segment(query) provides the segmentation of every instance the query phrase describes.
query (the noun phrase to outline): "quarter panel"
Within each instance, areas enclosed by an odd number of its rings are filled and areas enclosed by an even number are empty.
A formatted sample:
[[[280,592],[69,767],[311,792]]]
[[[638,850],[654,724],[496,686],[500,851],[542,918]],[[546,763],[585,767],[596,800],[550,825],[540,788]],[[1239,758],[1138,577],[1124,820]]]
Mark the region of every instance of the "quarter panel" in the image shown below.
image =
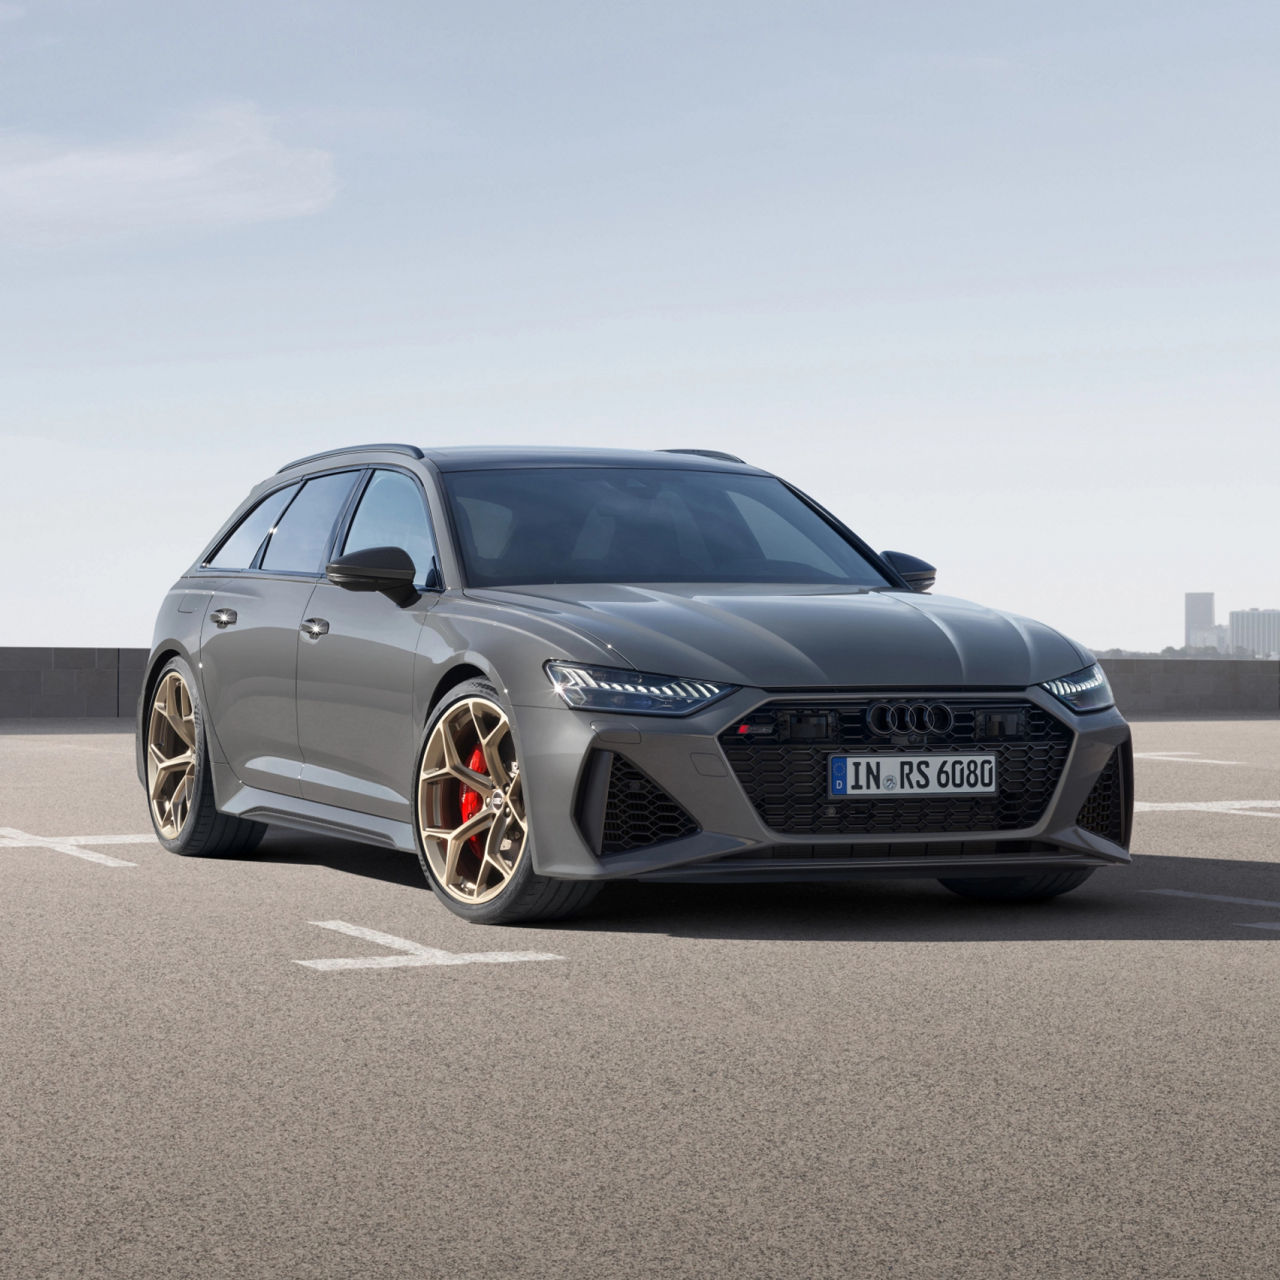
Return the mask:
[[[183,658],[199,676],[197,657],[192,657],[199,652],[200,626],[207,594],[201,587],[184,578],[179,580],[167,594],[159,609],[153,632],[152,648],[145,669],[135,713],[135,733],[136,763],[139,777],[145,787],[147,779],[145,747],[150,696],[160,670],[174,653]],[[210,738],[211,755],[215,746]],[[192,607],[197,600],[200,606]]]

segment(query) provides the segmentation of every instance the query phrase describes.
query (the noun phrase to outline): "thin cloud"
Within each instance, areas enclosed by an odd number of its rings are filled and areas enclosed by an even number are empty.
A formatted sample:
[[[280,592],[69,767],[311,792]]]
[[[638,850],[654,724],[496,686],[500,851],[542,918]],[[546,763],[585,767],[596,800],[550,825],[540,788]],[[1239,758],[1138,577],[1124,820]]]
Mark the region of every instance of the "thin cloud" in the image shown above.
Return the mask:
[[[31,135],[0,133],[0,241],[52,244],[111,238],[158,231],[225,227],[313,215],[332,203],[337,187],[332,156],[323,149],[292,147],[273,137],[267,121],[253,105],[238,105],[207,112],[186,129],[154,140],[87,146]]]
[[[7,0],[0,0],[0,23],[16,21],[26,16],[26,7],[20,4],[12,3]]]

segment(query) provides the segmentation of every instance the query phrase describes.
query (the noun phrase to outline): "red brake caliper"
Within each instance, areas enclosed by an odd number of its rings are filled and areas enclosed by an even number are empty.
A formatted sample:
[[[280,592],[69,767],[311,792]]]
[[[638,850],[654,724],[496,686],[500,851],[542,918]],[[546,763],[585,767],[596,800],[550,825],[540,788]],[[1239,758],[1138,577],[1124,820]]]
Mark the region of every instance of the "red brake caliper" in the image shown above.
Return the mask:
[[[460,791],[459,802],[460,814],[462,823],[469,821],[479,813],[484,803],[481,794],[463,784]],[[488,776],[483,750],[477,744],[466,766],[474,772]],[[479,857],[483,857],[483,839],[479,836],[472,836],[469,841],[472,851]]]

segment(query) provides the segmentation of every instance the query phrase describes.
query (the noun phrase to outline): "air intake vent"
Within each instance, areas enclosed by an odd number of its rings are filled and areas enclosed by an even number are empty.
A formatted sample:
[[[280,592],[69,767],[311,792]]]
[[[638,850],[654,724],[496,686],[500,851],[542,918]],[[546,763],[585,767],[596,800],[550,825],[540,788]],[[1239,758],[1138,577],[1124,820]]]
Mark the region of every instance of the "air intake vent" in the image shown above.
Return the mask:
[[[1120,751],[1116,749],[1098,777],[1076,820],[1078,827],[1118,844],[1125,842],[1125,792]]]
[[[687,812],[663,790],[622,757],[614,754],[606,803],[601,845],[602,854],[618,853],[679,839],[696,833],[699,828]]]
[[[597,751],[592,754],[580,793],[577,816],[579,824],[591,845],[602,856],[623,853],[680,839],[697,833],[700,829],[691,816],[667,793],[629,761],[611,752]]]

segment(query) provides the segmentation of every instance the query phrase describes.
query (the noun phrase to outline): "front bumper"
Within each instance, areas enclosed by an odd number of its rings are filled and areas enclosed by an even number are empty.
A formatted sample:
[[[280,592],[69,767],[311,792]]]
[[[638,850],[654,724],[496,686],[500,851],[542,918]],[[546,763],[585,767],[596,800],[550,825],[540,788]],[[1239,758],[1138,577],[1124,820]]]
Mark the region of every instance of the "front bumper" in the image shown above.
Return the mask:
[[[758,880],[843,879],[861,876],[989,875],[1126,863],[1133,797],[1129,726],[1115,709],[1078,716],[1034,686],[1023,690],[785,691],[743,689],[696,715],[681,718],[631,717],[576,711],[560,706],[519,706],[515,714],[536,871],[548,876],[576,879]],[[1020,726],[1035,723],[1038,746],[1011,738],[981,744],[1012,753],[998,807],[952,802],[930,809],[921,798],[880,801],[858,815],[852,808],[868,801],[830,800],[815,771],[828,754],[848,748],[836,741],[814,743],[798,754],[771,752],[764,786],[731,743],[727,754],[722,733],[783,705],[836,709],[834,725],[857,726],[862,709],[876,701],[946,700],[956,708],[1014,706],[1027,709]],[[631,811],[646,842],[634,847],[610,838],[611,768],[623,769],[632,788]],[[906,738],[876,745],[887,751],[958,750],[961,742]],[[1099,794],[1109,798],[1113,822],[1095,821]],[[794,781],[796,804],[778,804]],[[1026,786],[1042,789],[1027,801]]]

